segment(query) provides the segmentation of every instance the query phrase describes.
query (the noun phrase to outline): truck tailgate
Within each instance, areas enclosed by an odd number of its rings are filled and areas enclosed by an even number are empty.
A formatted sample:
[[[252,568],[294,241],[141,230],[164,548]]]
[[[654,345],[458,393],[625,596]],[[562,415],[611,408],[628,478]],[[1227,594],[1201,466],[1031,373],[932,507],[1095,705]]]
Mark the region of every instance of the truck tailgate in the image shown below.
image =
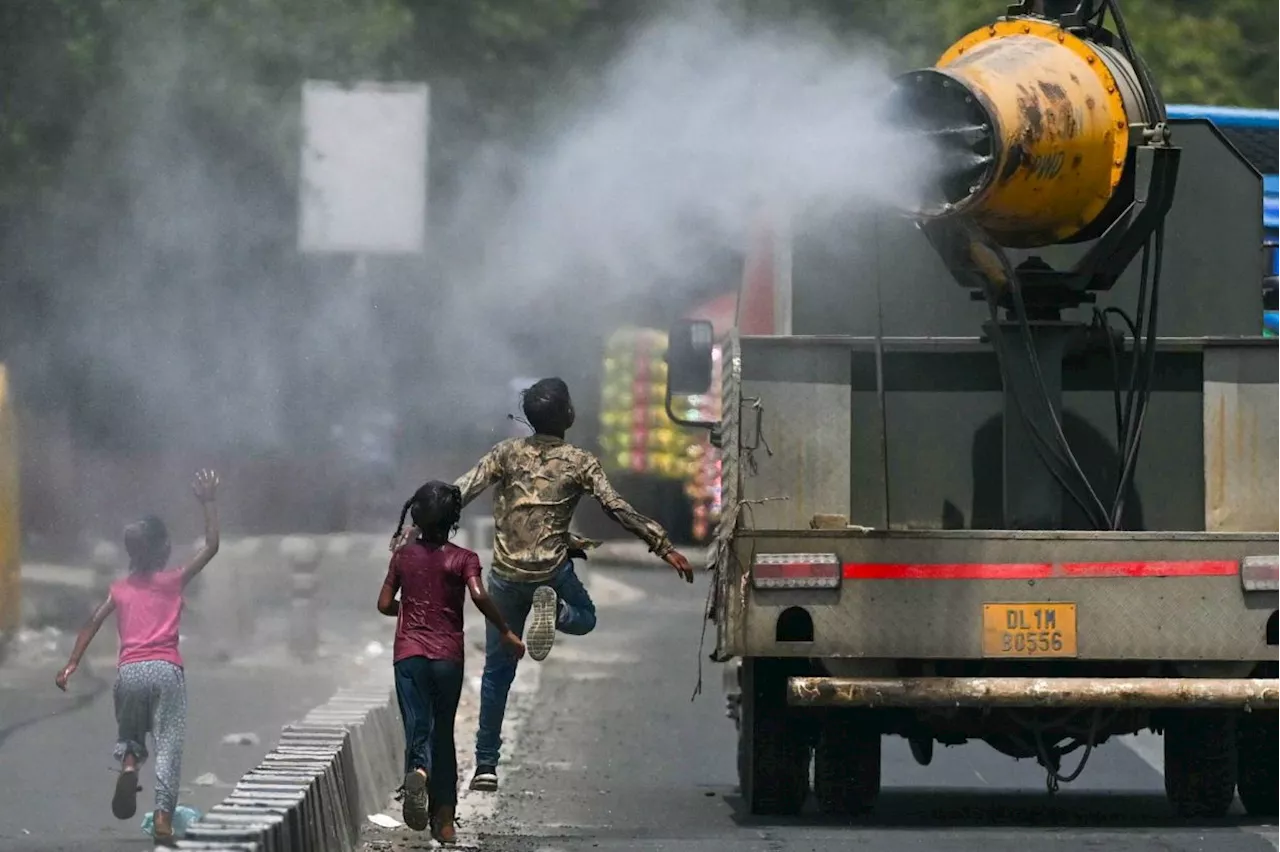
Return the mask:
[[[1275,533],[1114,533],[950,531],[942,532],[739,531],[729,575],[722,598],[723,636],[729,654],[882,659],[1029,659],[1226,661],[1275,660],[1276,596],[1274,582],[1277,541]],[[824,589],[802,582],[761,580],[753,576],[752,565],[771,563],[772,576],[781,577],[779,565],[803,566],[809,560],[838,564],[839,581]],[[1243,561],[1262,557],[1262,580],[1245,585],[1240,571]],[[808,637],[784,625],[806,625],[812,624]]]

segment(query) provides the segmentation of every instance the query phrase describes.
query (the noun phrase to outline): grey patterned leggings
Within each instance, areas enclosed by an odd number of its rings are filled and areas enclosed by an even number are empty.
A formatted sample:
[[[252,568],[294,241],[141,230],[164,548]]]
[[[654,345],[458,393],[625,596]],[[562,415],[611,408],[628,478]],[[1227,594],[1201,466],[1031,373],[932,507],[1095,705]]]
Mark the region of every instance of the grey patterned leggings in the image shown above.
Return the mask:
[[[175,810],[178,799],[187,708],[184,671],[181,667],[162,661],[146,661],[120,666],[113,693],[118,732],[114,756],[119,761],[132,754],[139,765],[147,759],[146,736],[149,731],[152,735],[156,754],[156,782],[155,795],[156,809],[170,813]]]

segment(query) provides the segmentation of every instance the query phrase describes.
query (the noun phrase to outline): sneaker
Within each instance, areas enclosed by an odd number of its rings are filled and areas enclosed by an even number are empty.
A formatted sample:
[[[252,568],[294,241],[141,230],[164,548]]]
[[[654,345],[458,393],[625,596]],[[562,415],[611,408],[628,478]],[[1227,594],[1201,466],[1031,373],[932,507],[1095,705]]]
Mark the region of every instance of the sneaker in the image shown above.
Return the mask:
[[[429,825],[429,810],[427,792],[427,777],[422,773],[415,770],[405,775],[404,786],[403,815],[406,825],[413,830],[420,831],[427,829]]]
[[[478,765],[470,785],[471,791],[486,791],[491,792],[498,790],[498,779],[496,767],[491,765]]]
[[[551,651],[555,638],[558,607],[558,599],[554,590],[548,586],[542,586],[534,591],[531,615],[531,622],[526,632],[525,643],[529,656],[536,661],[545,660]]]
[[[115,817],[122,820],[129,819],[135,815],[137,806],[137,794],[141,788],[138,783],[138,773],[136,768],[123,769],[118,776],[112,801],[112,812]]]

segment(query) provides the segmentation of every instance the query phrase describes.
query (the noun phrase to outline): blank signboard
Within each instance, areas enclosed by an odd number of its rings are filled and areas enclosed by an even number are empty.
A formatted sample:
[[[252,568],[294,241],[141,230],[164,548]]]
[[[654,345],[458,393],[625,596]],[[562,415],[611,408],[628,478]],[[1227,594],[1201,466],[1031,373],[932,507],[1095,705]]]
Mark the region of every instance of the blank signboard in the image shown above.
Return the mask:
[[[427,194],[427,161],[429,97],[427,85],[363,83],[349,86],[310,80],[303,86],[299,246],[301,252],[396,253],[422,253],[424,243]]]

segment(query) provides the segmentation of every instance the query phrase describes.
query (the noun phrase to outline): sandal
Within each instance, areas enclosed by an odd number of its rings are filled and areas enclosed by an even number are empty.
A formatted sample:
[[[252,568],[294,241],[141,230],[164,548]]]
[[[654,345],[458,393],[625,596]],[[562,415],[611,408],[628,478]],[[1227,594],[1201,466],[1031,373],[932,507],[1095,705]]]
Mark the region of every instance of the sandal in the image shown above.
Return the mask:
[[[112,801],[112,813],[118,819],[124,820],[132,818],[136,814],[137,806],[137,793],[142,789],[138,783],[138,772],[136,768],[121,770],[115,786],[115,790]]]

